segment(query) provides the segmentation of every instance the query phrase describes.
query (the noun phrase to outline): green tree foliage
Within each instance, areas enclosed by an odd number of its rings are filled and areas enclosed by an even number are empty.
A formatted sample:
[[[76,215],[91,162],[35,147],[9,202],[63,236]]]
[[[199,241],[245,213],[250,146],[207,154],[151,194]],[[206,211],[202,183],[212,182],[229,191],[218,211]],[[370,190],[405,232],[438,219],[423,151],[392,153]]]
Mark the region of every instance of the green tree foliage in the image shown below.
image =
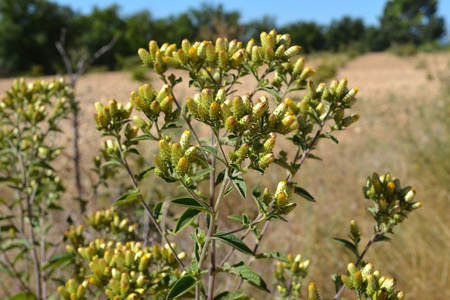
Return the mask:
[[[326,39],[325,41],[324,29],[323,27],[313,22],[298,22],[289,24],[282,28],[283,31],[292,33],[291,35],[292,41],[298,44],[302,44],[302,49],[307,53],[323,50],[325,49]]]
[[[75,14],[67,7],[58,5],[44,0],[20,0],[14,1],[4,0],[0,0],[0,71],[5,73],[29,70],[32,65],[38,65],[42,66],[44,72],[50,72],[54,65],[60,62],[59,55],[54,45],[59,38],[61,28],[68,27],[71,22],[75,18]]]
[[[381,20],[381,31],[391,43],[397,43],[401,44],[410,43],[417,45],[424,43],[435,41],[443,36],[445,32],[445,20],[441,17],[437,16],[437,0],[389,0],[386,5]]]
[[[359,18],[353,19],[349,17],[344,17],[339,20],[334,20],[328,28],[326,35],[327,48],[333,51],[337,51],[355,47],[357,43],[362,42],[364,38],[366,30],[363,20]]]

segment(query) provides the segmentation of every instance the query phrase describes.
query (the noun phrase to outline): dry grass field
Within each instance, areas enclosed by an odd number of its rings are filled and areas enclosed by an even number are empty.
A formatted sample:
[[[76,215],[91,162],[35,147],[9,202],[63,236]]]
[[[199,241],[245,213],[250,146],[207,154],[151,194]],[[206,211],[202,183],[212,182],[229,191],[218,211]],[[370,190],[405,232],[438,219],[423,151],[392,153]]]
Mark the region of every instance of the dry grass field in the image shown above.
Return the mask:
[[[264,238],[261,250],[274,250],[296,254],[301,253],[312,260],[312,267],[305,283],[315,281],[318,285],[324,299],[331,299],[334,294],[330,274],[343,273],[352,256],[331,238],[336,237],[346,238],[351,219],[357,220],[366,238],[361,242],[364,246],[371,233],[373,223],[369,214],[364,208],[370,203],[363,198],[362,189],[366,179],[372,172],[385,173],[389,171],[401,180],[403,185],[413,185],[417,191],[416,199],[423,201],[423,207],[397,228],[392,242],[375,244],[366,257],[382,274],[397,278],[398,289],[405,290],[408,299],[450,299],[450,158],[450,119],[450,53],[421,54],[414,57],[400,58],[388,53],[373,53],[360,56],[339,68],[337,78],[348,77],[349,87],[359,87],[358,101],[354,110],[361,115],[361,119],[346,131],[338,133],[339,145],[323,140],[315,154],[321,157],[323,161],[309,160],[297,176],[297,182],[315,196],[317,203],[307,203],[299,198],[297,208],[289,216],[289,224],[272,223],[268,234]],[[83,156],[84,185],[89,186],[91,178],[89,172],[90,164],[100,145],[99,136],[92,118],[95,101],[106,102],[110,97],[126,103],[130,91],[137,88],[140,84],[130,80],[130,74],[121,72],[86,74],[79,80],[76,91],[81,103],[81,145]],[[72,166],[67,162],[59,167],[67,177],[66,182],[71,183]],[[281,177],[279,172],[268,172],[272,189]],[[0,94],[10,87],[13,79],[1,79],[0,84]],[[184,82],[178,95],[182,98],[187,96]],[[69,122],[65,126],[67,143],[71,134]],[[267,266],[266,278],[270,277],[271,266]],[[314,67],[320,60],[315,59],[309,63]],[[70,158],[70,151],[65,158]]]

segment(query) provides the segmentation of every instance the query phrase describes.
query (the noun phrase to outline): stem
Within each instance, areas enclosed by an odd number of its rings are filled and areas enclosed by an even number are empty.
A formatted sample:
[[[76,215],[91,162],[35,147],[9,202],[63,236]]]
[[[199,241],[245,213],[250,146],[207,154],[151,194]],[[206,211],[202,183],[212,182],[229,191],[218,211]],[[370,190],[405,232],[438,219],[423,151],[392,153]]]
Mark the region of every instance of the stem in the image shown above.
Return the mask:
[[[36,239],[35,239],[33,226],[31,224],[33,223],[32,206],[37,190],[38,184],[36,184],[30,197],[27,202],[27,211],[28,217],[30,224],[30,234],[31,250],[33,262],[33,266],[34,270],[37,289],[37,297],[39,300],[44,299],[42,295],[43,291],[42,282],[42,276],[39,258],[35,247]]]
[[[139,194],[139,200],[144,208],[150,219],[156,228],[166,244],[167,244],[174,256],[177,261],[185,271],[185,266],[178,256],[178,255],[171,245],[166,235],[162,230],[159,224],[154,217],[150,209],[146,203],[140,191],[139,191],[138,196]],[[137,183],[136,179],[131,170],[122,150],[122,144],[120,140],[120,135],[116,130],[116,137],[118,144],[119,151],[122,161],[131,180],[133,186],[135,190],[139,190],[138,183]]]
[[[259,247],[261,241],[270,224],[270,220],[268,220],[265,224],[261,232],[261,234],[257,241],[256,245],[254,246],[253,253],[257,254],[256,253]],[[236,288],[236,290],[239,290],[243,282],[243,279],[241,278]],[[249,260],[248,265],[249,267],[254,260],[254,259],[252,256]]]
[[[213,299],[214,295],[215,272],[216,266],[216,255],[215,240],[213,240],[211,244],[210,266],[209,271],[208,290],[207,299]],[[213,170],[210,175],[209,185],[210,193],[210,206],[213,207],[215,206],[215,176],[216,158],[213,156],[211,156],[211,166]],[[216,225],[215,226],[216,217],[211,216],[209,225],[212,230],[212,234],[214,234]],[[215,137],[213,132],[211,132],[211,147],[215,147],[216,142]]]
[[[383,232],[379,233],[376,232],[372,234],[372,235],[365,248],[358,258],[355,264],[356,268],[362,261],[362,260],[371,246],[375,241],[386,233],[384,230]],[[343,285],[342,286],[340,289],[335,295],[333,299],[334,300],[340,299],[339,298],[347,286]]]

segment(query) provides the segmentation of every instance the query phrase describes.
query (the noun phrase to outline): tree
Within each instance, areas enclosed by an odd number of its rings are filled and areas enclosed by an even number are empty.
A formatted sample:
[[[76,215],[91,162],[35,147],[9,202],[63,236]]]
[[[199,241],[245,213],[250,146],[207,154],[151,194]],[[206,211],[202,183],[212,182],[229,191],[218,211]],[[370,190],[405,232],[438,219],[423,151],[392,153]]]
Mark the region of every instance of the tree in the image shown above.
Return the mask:
[[[334,20],[328,28],[326,35],[327,44],[327,48],[333,51],[337,51],[342,50],[346,48],[350,48],[356,43],[361,42],[364,38],[366,30],[363,20],[358,18],[354,19],[350,17],[344,17],[339,21]]]
[[[289,24],[280,29],[284,32],[290,32],[292,42],[302,45],[302,49],[307,53],[317,51],[324,50],[325,44],[325,37],[323,31],[323,27],[313,22],[298,22]]]
[[[437,16],[437,0],[389,0],[385,6],[383,15],[381,18],[381,30],[383,34],[387,35],[391,43],[412,43],[416,45],[434,41],[441,38],[445,32],[445,20],[441,17]]]
[[[59,61],[59,55],[54,45],[59,39],[61,28],[70,26],[76,15],[70,8],[52,3],[45,0],[17,0],[13,1],[5,0],[0,0],[0,64],[5,72],[12,73],[29,70],[32,65],[41,65],[44,73],[49,73]]]

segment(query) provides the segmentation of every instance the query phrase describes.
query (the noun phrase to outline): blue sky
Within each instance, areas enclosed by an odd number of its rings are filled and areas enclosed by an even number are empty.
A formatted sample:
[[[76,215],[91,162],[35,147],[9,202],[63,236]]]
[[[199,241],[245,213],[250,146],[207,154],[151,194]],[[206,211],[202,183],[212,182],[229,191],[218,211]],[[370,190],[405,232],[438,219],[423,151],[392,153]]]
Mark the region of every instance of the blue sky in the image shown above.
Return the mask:
[[[378,25],[378,18],[382,15],[383,9],[387,0],[289,0],[285,1],[279,0],[273,0],[269,1],[263,0],[258,1],[248,0],[211,0],[207,1],[197,0],[160,0],[158,1],[152,0],[52,0],[51,1],[70,6],[75,10],[84,13],[89,13],[95,5],[101,8],[107,7],[114,3],[120,6],[122,14],[127,15],[135,13],[141,10],[149,10],[154,18],[158,19],[184,12],[190,8],[199,8],[201,3],[207,3],[216,5],[222,3],[225,10],[238,10],[241,14],[241,22],[255,20],[265,15],[274,16],[278,26],[295,21],[314,21],[325,26],[333,20],[337,20],[344,16],[357,17],[363,18],[366,25]],[[448,28],[450,25],[450,0],[439,0],[438,14],[444,17]]]

